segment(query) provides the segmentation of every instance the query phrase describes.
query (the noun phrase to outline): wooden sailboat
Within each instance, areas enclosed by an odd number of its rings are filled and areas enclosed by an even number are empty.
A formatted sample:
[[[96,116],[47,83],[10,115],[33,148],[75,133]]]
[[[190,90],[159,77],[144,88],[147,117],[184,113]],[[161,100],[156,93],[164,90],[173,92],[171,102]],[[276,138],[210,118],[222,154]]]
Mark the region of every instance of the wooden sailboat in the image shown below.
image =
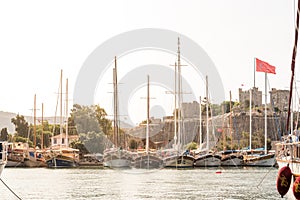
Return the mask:
[[[195,166],[198,167],[217,167],[221,165],[221,157],[218,153],[210,151],[210,147],[209,130],[209,126],[208,122],[209,114],[208,106],[209,102],[208,95],[208,78],[206,75],[206,151],[203,151],[201,152],[197,155],[195,155]]]
[[[182,86],[181,68],[180,53],[180,40],[178,37],[178,45],[177,60],[178,58],[177,65],[175,62],[175,82],[174,99],[175,103],[174,116],[174,142],[173,149],[168,149],[167,154],[163,159],[164,167],[167,168],[193,168],[194,166],[194,157],[188,153],[189,152],[183,150],[183,140],[184,136],[183,129],[183,122],[181,106],[182,102],[182,90],[181,92]],[[178,131],[177,128],[177,114],[178,116]],[[178,101],[178,105],[179,105],[177,110],[177,99]],[[177,83],[177,78],[178,80],[178,85]],[[177,87],[178,86],[178,89],[176,89]]]
[[[134,166],[135,168],[150,169],[154,169],[161,168],[162,166],[162,160],[154,151],[154,153],[149,150],[149,145],[150,129],[149,125],[150,121],[150,93],[149,74],[147,77],[147,116],[146,135],[146,145],[145,152],[142,153],[142,154],[135,158],[134,162]]]
[[[34,139],[33,148],[29,148],[29,146],[27,146],[27,148],[25,152],[24,165],[26,167],[44,167],[48,166],[46,164],[42,150],[37,147],[36,142],[36,95],[34,95],[34,123],[33,127]]]
[[[276,161],[275,157],[275,153],[267,151],[267,90],[266,81],[267,73],[265,73],[265,122],[265,144],[264,149],[263,151],[259,150],[253,150],[251,146],[251,142],[252,138],[251,139],[252,131],[252,105],[251,107],[252,101],[252,89],[250,89],[250,112],[249,116],[250,120],[250,127],[249,150],[244,153],[243,160],[243,165],[247,166],[266,167],[270,166],[270,167],[275,165]]]
[[[286,135],[282,136],[281,142],[276,143],[276,158],[278,166],[278,171],[277,182],[276,186],[279,193],[282,198],[287,192],[287,199],[299,199],[299,195],[300,159],[300,145],[299,138],[292,129],[292,127],[289,128],[290,121],[293,121],[293,118],[290,117],[292,110],[291,106],[293,95],[293,90],[295,67],[298,40],[299,24],[300,0],[298,0],[298,4],[296,14],[297,12],[297,17],[295,27],[295,35],[293,52],[291,66],[291,72],[292,72],[290,84],[290,90],[288,112],[286,124]]]
[[[67,133],[63,134],[63,120],[62,113],[63,115],[62,102],[62,71],[61,69],[60,84],[60,139],[61,137],[60,143],[56,145],[52,145],[46,152],[46,157],[45,157],[47,165],[47,167],[52,168],[65,168],[76,167],[78,166],[79,158],[79,151],[80,150],[69,147],[68,134],[68,125],[66,125],[66,132]],[[68,117],[68,78],[66,81],[66,117]]]
[[[113,69],[113,76],[114,96],[114,128],[113,145],[115,145],[111,148],[106,149],[103,153],[104,160],[103,165],[104,167],[113,168],[130,168],[131,166],[131,156],[129,152],[125,149],[121,145],[119,141],[120,137],[119,124],[118,126],[119,121],[118,112],[118,89],[117,68],[117,61],[115,56],[115,66]]]
[[[17,142],[11,142],[6,145],[8,145],[7,154],[7,162],[6,167],[24,167],[24,159],[26,150],[28,147],[27,148],[27,143]]]
[[[233,142],[232,131],[232,116],[231,99],[231,90],[230,92],[230,112],[229,125],[229,129],[231,141],[231,149],[222,151],[221,154],[222,158],[221,159],[221,166],[241,166],[243,163],[243,156],[240,150],[237,150],[233,149]],[[226,141],[226,137],[223,132],[223,146],[225,146]]]

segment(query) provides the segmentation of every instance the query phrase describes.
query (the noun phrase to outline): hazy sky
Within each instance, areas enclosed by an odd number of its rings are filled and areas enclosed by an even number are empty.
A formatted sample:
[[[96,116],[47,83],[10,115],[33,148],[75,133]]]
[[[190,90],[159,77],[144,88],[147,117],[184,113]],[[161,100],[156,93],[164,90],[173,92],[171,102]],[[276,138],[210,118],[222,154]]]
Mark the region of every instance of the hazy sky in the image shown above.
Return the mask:
[[[0,1],[0,58],[1,74],[0,79],[1,91],[0,110],[20,113],[26,115],[30,115],[33,104],[33,98],[36,93],[38,109],[43,101],[45,105],[45,116],[54,115],[59,81],[60,68],[64,70],[64,78],[69,78],[69,95],[71,99],[76,79],[80,69],[86,59],[94,49],[110,38],[121,33],[141,28],[158,28],[172,30],[187,36],[201,46],[212,60],[220,73],[223,83],[227,100],[229,100],[229,89],[233,94],[233,100],[238,99],[237,89],[243,84],[246,90],[253,85],[254,56],[268,62],[276,67],[276,75],[269,75],[270,87],[281,89],[288,89],[291,74],[290,69],[294,36],[294,0],[199,0],[190,1],[168,0],[152,0],[144,1],[138,0],[80,1],[51,1]],[[256,85],[264,91],[264,73],[256,73]],[[96,99],[96,103],[105,106]]]

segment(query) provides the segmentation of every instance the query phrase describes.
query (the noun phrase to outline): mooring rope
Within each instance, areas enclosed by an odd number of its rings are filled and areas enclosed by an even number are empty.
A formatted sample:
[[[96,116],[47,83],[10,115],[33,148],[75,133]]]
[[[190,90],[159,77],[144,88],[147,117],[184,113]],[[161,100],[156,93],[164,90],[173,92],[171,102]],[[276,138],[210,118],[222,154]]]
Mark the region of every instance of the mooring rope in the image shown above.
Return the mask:
[[[265,172],[265,174],[260,181],[256,187],[258,188],[265,179],[266,177],[274,167],[272,165],[266,174]]]
[[[1,182],[7,187],[5,188],[8,188],[13,195],[14,193],[14,195],[17,199],[21,200],[21,198],[8,186],[0,177]]]

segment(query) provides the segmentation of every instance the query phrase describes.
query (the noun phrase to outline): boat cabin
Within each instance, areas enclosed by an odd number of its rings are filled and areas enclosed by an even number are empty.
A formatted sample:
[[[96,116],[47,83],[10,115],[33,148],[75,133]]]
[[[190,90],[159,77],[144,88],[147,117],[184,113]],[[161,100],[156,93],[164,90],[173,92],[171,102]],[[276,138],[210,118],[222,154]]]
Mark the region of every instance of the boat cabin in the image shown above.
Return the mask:
[[[62,134],[56,135],[51,137],[51,146],[68,146],[74,141],[78,140],[79,138],[79,136],[77,135],[69,135],[68,138],[68,144],[66,144],[66,134],[64,133]]]

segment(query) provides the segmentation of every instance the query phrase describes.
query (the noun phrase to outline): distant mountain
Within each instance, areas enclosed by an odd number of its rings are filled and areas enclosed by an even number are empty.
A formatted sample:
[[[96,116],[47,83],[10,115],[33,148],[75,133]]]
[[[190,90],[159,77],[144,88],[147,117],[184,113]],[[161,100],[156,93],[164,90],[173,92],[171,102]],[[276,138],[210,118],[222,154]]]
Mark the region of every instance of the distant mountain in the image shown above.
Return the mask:
[[[13,133],[15,132],[15,128],[14,124],[11,123],[11,119],[16,117],[17,113],[8,112],[2,111],[0,111],[0,131],[2,128],[6,128],[8,129],[8,133]],[[59,124],[59,119],[57,116],[55,120],[55,117],[44,117],[44,121],[45,120],[49,122],[49,124],[54,124],[54,122],[57,124]],[[31,123],[32,125],[33,121],[33,116],[24,116],[26,121],[30,124]],[[132,126],[124,122],[121,122],[121,128],[132,128]],[[37,123],[38,125],[40,120],[41,122],[41,117],[39,116],[37,116]]]
[[[15,127],[13,123],[11,123],[11,119],[16,117],[17,113],[8,112],[2,111],[0,111],[0,131],[2,128],[6,128],[8,129],[8,133],[14,133],[15,131]],[[55,117],[44,117],[44,120],[46,120],[51,124],[53,124],[55,120]],[[33,122],[33,116],[24,116],[26,121],[30,124],[34,123]],[[37,122],[38,124],[40,120],[41,122],[41,117],[37,117]],[[56,119],[56,123],[60,122],[58,120],[60,119]]]
[[[8,130],[8,133],[14,133],[14,129],[15,129],[14,125],[11,123],[11,119],[15,117],[17,114],[15,113],[0,111],[0,129],[5,128],[9,129]]]

